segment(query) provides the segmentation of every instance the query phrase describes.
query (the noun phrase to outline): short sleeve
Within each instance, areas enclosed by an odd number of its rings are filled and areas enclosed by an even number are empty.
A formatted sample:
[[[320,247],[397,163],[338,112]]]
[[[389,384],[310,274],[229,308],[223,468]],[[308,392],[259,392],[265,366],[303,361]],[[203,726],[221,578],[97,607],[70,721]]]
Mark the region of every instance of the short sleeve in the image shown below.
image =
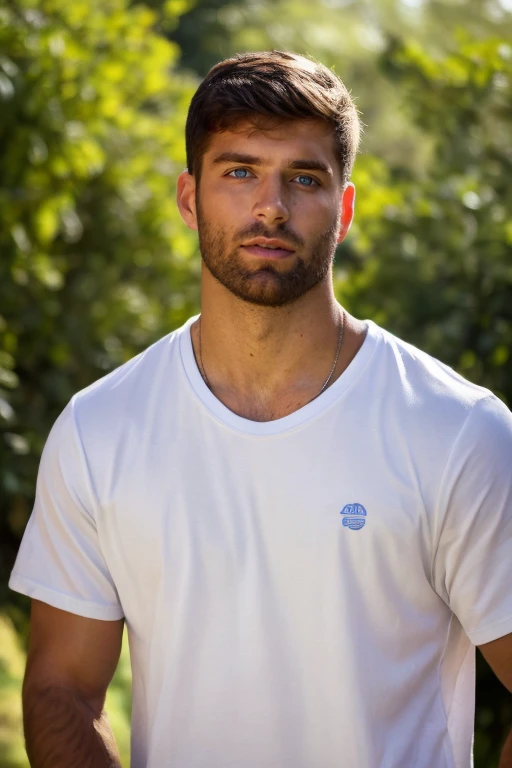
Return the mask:
[[[469,413],[454,445],[445,469],[437,510],[438,532],[433,564],[433,582],[436,590],[458,618],[470,640],[477,646],[512,632],[512,414],[496,397],[490,396],[478,402]]]
[[[72,401],[56,421],[44,448],[39,468],[34,509],[27,525],[9,583],[10,588],[60,609],[86,617],[104,620],[115,620],[124,616],[117,592],[102,553],[94,516],[95,502],[82,449],[75,425]]]

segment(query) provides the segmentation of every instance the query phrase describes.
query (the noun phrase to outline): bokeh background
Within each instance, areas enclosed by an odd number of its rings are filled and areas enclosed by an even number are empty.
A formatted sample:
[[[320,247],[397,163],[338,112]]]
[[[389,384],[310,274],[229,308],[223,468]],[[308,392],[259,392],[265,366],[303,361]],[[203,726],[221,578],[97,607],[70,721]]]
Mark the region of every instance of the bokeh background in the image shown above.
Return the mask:
[[[236,51],[275,48],[309,54],[336,70],[352,91],[365,124],[364,139],[353,176],[357,190],[356,222],[335,260],[336,294],[352,314],[373,319],[512,403],[512,0],[175,0],[0,0],[0,768],[28,768],[23,746],[19,697],[27,637],[28,600],[7,590],[7,579],[32,505],[38,460],[51,424],[72,395],[177,326],[199,309],[199,260],[195,236],[181,224],[174,202],[175,178],[185,165],[183,130],[190,96],[211,65]],[[500,747],[512,720],[512,699],[481,661],[478,665],[475,768],[496,768]],[[125,648],[107,703],[126,767],[129,763],[130,670]]]

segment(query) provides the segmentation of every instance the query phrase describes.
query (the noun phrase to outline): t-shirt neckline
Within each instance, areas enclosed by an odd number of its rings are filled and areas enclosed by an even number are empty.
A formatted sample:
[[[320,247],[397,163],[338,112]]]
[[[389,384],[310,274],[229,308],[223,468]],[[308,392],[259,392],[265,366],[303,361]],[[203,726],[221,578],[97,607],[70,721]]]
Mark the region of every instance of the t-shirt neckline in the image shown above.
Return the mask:
[[[370,320],[365,320],[367,327],[367,334],[359,350],[349,365],[332,385],[327,388],[323,393],[299,409],[284,417],[270,421],[261,422],[248,419],[233,412],[218,399],[206,385],[197,365],[191,339],[191,327],[200,315],[196,315],[188,319],[179,331],[180,353],[183,366],[189,382],[195,394],[214,418],[235,431],[253,436],[266,436],[278,434],[297,427],[315,417],[342,396],[351,386],[358,377],[368,362],[374,351],[380,336],[380,328]]]

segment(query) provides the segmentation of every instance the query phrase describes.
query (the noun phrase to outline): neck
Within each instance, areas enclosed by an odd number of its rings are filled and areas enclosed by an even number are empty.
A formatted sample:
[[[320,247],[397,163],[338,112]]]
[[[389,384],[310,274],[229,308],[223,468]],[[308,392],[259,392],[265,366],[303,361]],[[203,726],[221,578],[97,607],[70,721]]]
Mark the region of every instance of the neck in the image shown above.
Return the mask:
[[[344,312],[334,297],[331,282],[321,283],[293,304],[278,308],[261,307],[244,302],[233,296],[207,273],[203,278],[201,322],[192,328],[192,339],[198,364],[214,394],[229,408],[240,415],[253,420],[264,421],[279,418],[300,408],[319,394],[333,366]],[[344,338],[339,359],[329,383],[335,381],[354,354],[354,326],[350,317],[346,316]],[[363,331],[359,329],[361,336],[358,346],[362,343]]]

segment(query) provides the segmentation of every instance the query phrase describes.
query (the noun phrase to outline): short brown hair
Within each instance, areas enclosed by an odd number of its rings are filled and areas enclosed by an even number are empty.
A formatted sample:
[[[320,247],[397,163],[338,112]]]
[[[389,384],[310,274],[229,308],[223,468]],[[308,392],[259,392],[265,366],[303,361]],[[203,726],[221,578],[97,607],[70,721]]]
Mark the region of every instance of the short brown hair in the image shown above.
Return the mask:
[[[259,123],[267,119],[281,121],[304,119],[320,119],[333,129],[343,184],[349,180],[359,143],[360,123],[355,104],[341,79],[325,66],[303,56],[275,51],[238,54],[219,63],[212,68],[200,85],[191,102],[186,125],[186,142],[187,166],[189,173],[200,176],[202,159],[207,149],[212,134],[231,129],[246,118]]]

